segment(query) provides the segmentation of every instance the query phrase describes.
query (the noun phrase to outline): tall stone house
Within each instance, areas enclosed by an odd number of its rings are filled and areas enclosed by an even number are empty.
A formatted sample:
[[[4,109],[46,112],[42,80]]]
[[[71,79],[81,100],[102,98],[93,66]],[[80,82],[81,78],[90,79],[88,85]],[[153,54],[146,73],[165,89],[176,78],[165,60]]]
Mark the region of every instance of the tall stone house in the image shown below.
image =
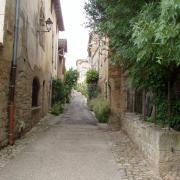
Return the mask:
[[[168,177],[175,173],[180,171],[180,132],[164,129],[152,123],[148,123],[143,120],[143,116],[148,114],[148,108],[151,108],[148,102],[150,96],[151,98],[151,93],[140,92],[130,86],[128,77],[121,67],[117,65],[113,65],[110,61],[111,52],[108,46],[108,38],[98,36],[98,35],[93,32],[89,35],[88,51],[89,55],[89,63],[92,68],[96,69],[99,73],[100,77],[99,82],[99,86],[101,90],[101,95],[105,97],[109,103],[111,110],[112,114],[109,120],[109,126],[116,129],[120,128],[127,134],[149,162],[156,173],[163,177]],[[178,80],[175,84],[174,91],[177,95],[179,92],[179,78],[176,79]]]
[[[76,65],[78,73],[78,81],[76,81],[80,84],[85,82],[86,78],[86,75],[87,71],[91,68],[90,67],[88,60],[84,59],[79,59],[76,61]]]
[[[121,70],[120,68],[116,66],[111,64],[109,60],[110,51],[109,48],[109,41],[108,37],[101,37],[96,34],[97,33],[92,32],[89,36],[88,48],[89,62],[91,68],[97,70],[99,74],[99,80],[98,85],[100,89],[101,94],[106,98],[110,105],[111,109],[111,110],[114,114],[118,114],[120,111],[120,101],[117,100],[120,99],[120,90],[119,92],[120,86]]]
[[[58,44],[58,51],[59,57],[57,65],[57,77],[59,80],[60,78],[62,82],[64,80],[65,70],[66,70],[65,65],[65,61],[66,61],[65,57],[65,53],[67,53],[67,40],[65,39],[59,39]]]
[[[11,144],[14,139],[22,134],[32,128],[34,124],[38,122],[42,117],[46,115],[51,105],[52,79],[57,77],[58,61],[59,61],[58,48],[59,31],[63,31],[64,27],[61,9],[60,1],[58,0],[0,0],[0,146],[5,146],[11,139]],[[13,109],[11,104],[9,102],[13,95],[14,101]],[[14,52],[14,47],[16,43],[17,49],[17,56]],[[17,63],[13,66],[12,59]],[[12,87],[16,91],[12,93]],[[10,83],[14,81],[14,86]],[[16,33],[19,35],[14,38]]]

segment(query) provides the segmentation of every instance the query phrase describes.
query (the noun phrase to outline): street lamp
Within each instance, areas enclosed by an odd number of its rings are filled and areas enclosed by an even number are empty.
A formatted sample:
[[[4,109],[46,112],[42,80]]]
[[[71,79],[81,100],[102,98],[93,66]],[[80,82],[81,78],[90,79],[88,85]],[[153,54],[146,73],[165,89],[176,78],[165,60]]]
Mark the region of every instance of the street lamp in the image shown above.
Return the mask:
[[[49,17],[45,22],[46,26],[46,29],[48,30],[38,30],[38,32],[50,32],[52,27],[53,22],[52,21]]]
[[[52,25],[53,23],[51,19],[49,17],[45,22],[46,24],[47,32],[50,32],[51,30]]]

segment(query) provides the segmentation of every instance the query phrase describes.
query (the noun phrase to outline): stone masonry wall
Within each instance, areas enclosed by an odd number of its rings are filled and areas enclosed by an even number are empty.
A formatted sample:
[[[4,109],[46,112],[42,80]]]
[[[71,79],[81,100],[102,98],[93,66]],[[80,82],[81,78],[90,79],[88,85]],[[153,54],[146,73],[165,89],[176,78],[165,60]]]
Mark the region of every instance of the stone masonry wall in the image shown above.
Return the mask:
[[[109,120],[109,124],[112,128],[116,128],[115,129],[120,127],[120,112],[122,104],[121,97],[121,70],[122,72],[121,68],[113,65],[109,64],[109,85],[108,83],[109,89],[109,99],[111,110],[111,116]]]
[[[32,70],[26,61],[21,62],[20,60],[18,61],[22,63],[21,64],[20,66],[20,63],[17,69],[16,92],[16,103],[15,124],[15,128],[16,136],[18,136],[23,132],[28,130],[33,127],[33,125],[37,123],[48,111],[49,102],[48,99],[48,93],[50,90],[47,83],[47,77],[43,74],[42,69],[40,69],[36,67]],[[40,88],[38,98],[38,107],[34,108],[32,106],[32,84],[34,77],[38,78],[40,84]],[[24,67],[25,68],[21,69],[23,65]]]
[[[5,146],[7,143],[8,131],[8,112],[7,114],[8,106],[9,89],[10,71],[11,67],[12,51],[12,46],[13,32],[13,28],[12,24],[14,15],[14,5],[11,0],[6,0],[5,12],[6,11],[7,12],[5,15],[5,20],[3,29],[5,29],[4,35],[4,39],[3,46],[0,47],[0,147],[3,146]],[[7,20],[8,18],[8,22]]]
[[[2,59],[0,59],[0,144],[3,146],[7,144],[7,139],[8,133],[7,129],[8,123],[8,116],[7,112],[8,106],[8,96],[9,80],[9,76],[11,63]]]
[[[173,131],[169,131],[166,129],[162,129],[154,125],[140,120],[140,116],[136,115],[133,113],[126,113],[121,116],[121,127],[128,135],[134,143],[137,146],[147,159],[156,173],[161,175],[161,177],[164,177],[168,175],[168,174],[172,174],[180,171],[180,133],[172,130]]]

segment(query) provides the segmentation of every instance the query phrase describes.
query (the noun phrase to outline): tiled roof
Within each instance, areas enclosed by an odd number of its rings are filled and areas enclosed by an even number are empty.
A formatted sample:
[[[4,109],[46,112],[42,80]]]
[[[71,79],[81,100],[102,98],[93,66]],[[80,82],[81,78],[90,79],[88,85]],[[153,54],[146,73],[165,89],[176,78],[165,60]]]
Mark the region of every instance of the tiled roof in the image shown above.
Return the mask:
[[[62,13],[60,0],[53,0],[54,4],[55,11],[57,18],[58,27],[60,31],[64,31],[64,25]]]

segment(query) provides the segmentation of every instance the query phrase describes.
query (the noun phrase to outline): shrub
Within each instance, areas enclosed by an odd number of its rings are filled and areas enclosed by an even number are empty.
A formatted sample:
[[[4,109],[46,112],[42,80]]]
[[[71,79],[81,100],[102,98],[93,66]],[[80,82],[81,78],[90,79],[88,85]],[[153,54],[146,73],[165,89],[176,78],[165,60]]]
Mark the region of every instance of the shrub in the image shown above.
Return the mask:
[[[79,85],[78,83],[75,89],[79,92],[86,97],[88,97],[87,86],[87,84],[85,83],[80,83]]]
[[[97,98],[93,99],[88,102],[89,108],[94,111],[96,117],[100,123],[107,123],[109,118],[110,112],[110,108],[108,103],[103,97],[99,96]]]
[[[50,111],[51,113],[52,114],[57,116],[63,112],[64,108],[63,104],[60,102],[58,102],[54,104]]]
[[[70,98],[71,90],[72,89],[69,85],[65,84],[64,87],[64,94],[65,102],[68,103],[70,102]]]
[[[91,69],[87,71],[86,76],[86,83],[89,84],[93,83],[97,83],[99,79],[99,75],[97,71],[95,69]]]
[[[98,91],[99,93],[97,84],[88,84],[87,88],[88,98],[91,99],[96,98],[98,95]]]
[[[68,70],[65,74],[64,82],[66,85],[70,87],[71,90],[75,85],[76,85],[78,77],[78,73],[77,70],[73,70],[72,68]]]
[[[99,75],[97,71],[95,69],[91,69],[87,71],[86,76],[87,89],[88,97],[89,99],[96,98],[98,94],[98,88],[97,83],[99,79]]]
[[[66,102],[67,103],[71,102],[70,101],[70,96],[72,88],[76,86],[78,77],[78,73],[77,70],[73,70],[72,68],[70,69],[65,73],[64,84],[64,88],[65,94],[64,94]]]
[[[64,83],[59,79],[54,79],[52,83],[52,92],[53,90],[52,95],[52,105],[54,105],[56,103],[60,101],[63,103],[65,102],[65,92]]]

